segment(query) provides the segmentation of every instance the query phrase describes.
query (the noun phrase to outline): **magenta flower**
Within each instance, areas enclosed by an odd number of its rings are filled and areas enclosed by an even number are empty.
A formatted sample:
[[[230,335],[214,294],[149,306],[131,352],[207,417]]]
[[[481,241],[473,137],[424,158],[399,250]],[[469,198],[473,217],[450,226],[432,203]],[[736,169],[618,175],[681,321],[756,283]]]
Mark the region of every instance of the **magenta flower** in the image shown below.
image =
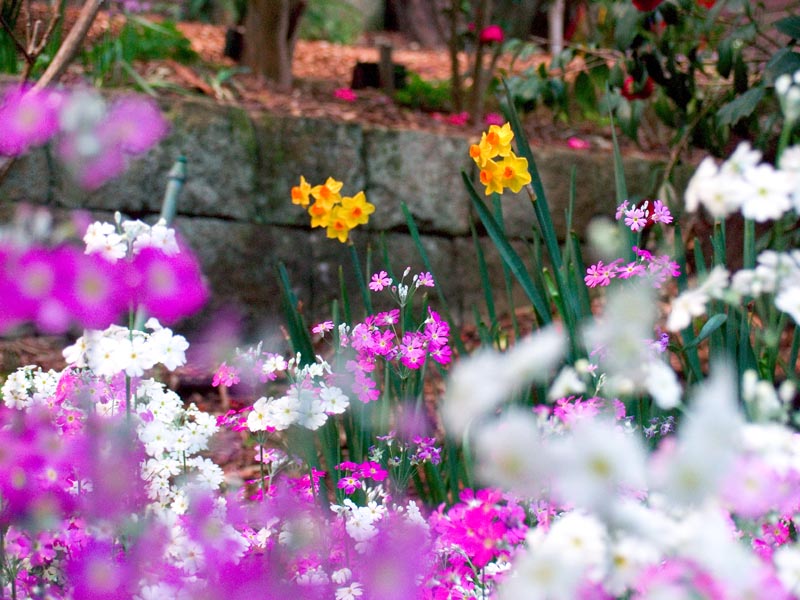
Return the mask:
[[[54,296],[63,304],[73,319],[84,328],[95,329],[104,329],[110,325],[118,322],[120,315],[128,308],[123,279],[120,270],[97,254],[87,255],[74,248],[64,247],[57,252],[60,256],[59,262],[60,284],[56,289]]]
[[[8,88],[0,101],[0,149],[0,155],[19,155],[25,153],[30,147],[45,144],[58,130],[58,109],[61,98],[60,94],[50,91],[31,91],[29,87],[21,86],[13,86]]]
[[[583,139],[573,136],[567,139],[567,143],[568,147],[572,149],[582,150],[591,149],[591,144],[587,141]]]
[[[502,43],[504,40],[504,33],[502,28],[496,24],[491,24],[483,29],[480,33],[479,38],[480,42],[484,44],[495,43]]]
[[[487,127],[493,125],[501,126],[505,124],[506,120],[504,116],[498,113],[492,113],[487,113],[484,118],[484,122]]]
[[[421,272],[417,278],[417,285],[418,287],[422,286],[427,287],[434,287],[435,285],[433,277],[430,272]]]
[[[118,147],[124,152],[130,154],[140,154],[147,151],[162,139],[167,133],[169,128],[158,107],[152,100],[138,96],[131,96],[121,99],[113,104],[104,120],[98,128],[98,136],[104,142],[104,146]]]
[[[371,290],[376,292],[381,291],[392,284],[392,279],[388,276],[387,272],[382,270],[379,273],[373,274],[370,282],[369,287]]]
[[[650,219],[653,223],[661,223],[668,224],[672,222],[673,218],[668,207],[660,200],[654,200],[653,207]]]
[[[362,482],[355,476],[350,475],[342,478],[338,481],[337,486],[339,489],[343,489],[345,493],[349,495],[353,493],[358,489],[362,489]]]
[[[357,99],[357,94],[350,88],[346,88],[337,88],[334,92],[334,98],[341,100],[348,102],[355,102]]]
[[[388,475],[388,472],[382,468],[380,464],[372,461],[367,461],[358,466],[358,473],[361,477],[368,478],[378,482],[385,480]]]
[[[608,265],[604,265],[602,261],[598,261],[595,265],[590,266],[587,270],[587,274],[583,279],[588,287],[607,286],[610,284],[610,279],[617,277],[616,276],[616,266],[620,260],[616,260]]]
[[[231,387],[240,382],[239,372],[235,367],[229,366],[224,362],[222,362],[213,377],[212,382],[212,387],[218,387],[221,385],[224,387]]]
[[[637,232],[643,229],[647,223],[647,215],[645,211],[639,208],[633,208],[625,211],[625,217],[624,222],[633,232]]]
[[[163,251],[153,248],[144,248],[134,259],[130,266],[127,278],[130,286],[133,303],[143,306],[149,314],[157,318],[163,323],[172,323],[199,310],[208,299],[208,290],[202,277],[198,263],[191,253],[184,247],[178,255],[168,256]]]
[[[333,321],[327,320],[315,325],[312,329],[312,333],[323,335],[325,333],[331,331],[334,327]]]

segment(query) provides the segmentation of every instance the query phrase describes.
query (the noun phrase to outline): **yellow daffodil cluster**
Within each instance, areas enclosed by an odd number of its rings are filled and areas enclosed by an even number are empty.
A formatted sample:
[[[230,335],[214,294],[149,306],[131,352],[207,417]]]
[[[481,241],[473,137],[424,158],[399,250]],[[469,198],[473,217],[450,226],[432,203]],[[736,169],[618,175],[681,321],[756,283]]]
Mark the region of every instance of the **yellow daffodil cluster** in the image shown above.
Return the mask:
[[[291,197],[293,203],[307,208],[308,213],[311,217],[311,227],[326,227],[327,237],[344,243],[348,240],[349,232],[358,225],[367,224],[370,215],[374,212],[375,206],[367,201],[363,190],[352,197],[342,197],[340,193],[343,183],[330,177],[321,185],[312,186],[301,176],[299,185],[291,188]]]
[[[470,146],[469,153],[480,169],[480,181],[486,187],[485,192],[487,196],[495,192],[502,194],[505,188],[509,188],[515,193],[519,192],[523,187],[531,182],[527,159],[515,155],[511,147],[514,134],[508,122],[502,126],[491,125],[488,132],[483,132],[480,142]]]

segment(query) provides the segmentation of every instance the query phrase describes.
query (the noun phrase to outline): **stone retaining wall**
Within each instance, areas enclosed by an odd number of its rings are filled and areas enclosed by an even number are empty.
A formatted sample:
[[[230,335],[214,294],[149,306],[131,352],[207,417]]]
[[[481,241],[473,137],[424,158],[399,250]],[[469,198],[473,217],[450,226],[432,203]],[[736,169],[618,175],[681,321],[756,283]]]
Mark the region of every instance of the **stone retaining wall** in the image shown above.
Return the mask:
[[[189,177],[181,197],[177,225],[198,253],[215,294],[209,311],[228,305],[243,311],[251,325],[280,308],[275,265],[284,263],[310,320],[327,316],[331,299],[337,296],[340,263],[347,278],[353,277],[347,249],[318,230],[309,230],[307,213],[290,202],[290,189],[303,174],[311,183],[323,182],[329,175],[343,181],[346,195],[362,190],[377,208],[368,226],[352,234],[363,261],[367,244],[373,249],[373,266],[381,265],[383,239],[394,270],[400,273],[407,264],[420,271],[423,266],[409,235],[400,206],[404,201],[413,214],[436,273],[457,319],[471,319],[473,303],[482,297],[470,227],[471,208],[459,171],[472,168],[466,151],[471,140],[466,136],[442,136],[418,131],[392,130],[312,119],[279,116],[193,100],[177,102],[163,107],[173,126],[166,141],[132,166],[125,174],[92,194],[76,189],[40,149],[20,160],[0,190],[0,199],[47,204],[57,209],[81,208],[104,214],[117,210],[135,217],[151,217],[159,211],[169,169],[180,153],[188,158]],[[558,232],[564,233],[571,170],[576,168],[575,228],[581,233],[593,215],[610,215],[615,207],[612,153],[533,147]],[[527,197],[503,197],[506,227],[522,251],[535,220]],[[624,162],[631,197],[652,195],[658,178],[659,164],[630,156]],[[488,240],[483,239],[486,256],[500,291],[502,278],[499,258]]]

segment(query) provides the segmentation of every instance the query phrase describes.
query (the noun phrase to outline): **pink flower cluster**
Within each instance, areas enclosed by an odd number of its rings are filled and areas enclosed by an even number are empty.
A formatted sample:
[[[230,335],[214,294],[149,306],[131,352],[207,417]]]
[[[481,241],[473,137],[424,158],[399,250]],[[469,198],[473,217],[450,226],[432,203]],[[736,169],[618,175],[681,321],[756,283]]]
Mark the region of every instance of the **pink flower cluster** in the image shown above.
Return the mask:
[[[0,308],[0,333],[26,322],[32,322],[44,333],[63,333],[74,323],[83,328],[102,329],[117,321],[124,312],[142,306],[153,316],[164,322],[173,322],[198,310],[206,300],[208,293],[197,262],[187,249],[171,257],[156,248],[145,248],[130,260],[112,264],[97,254],[85,254],[73,246],[48,247],[37,245],[23,248],[5,244],[0,246],[0,284],[5,292]]]
[[[617,207],[615,217],[617,221],[623,219],[626,226],[630,228],[634,233],[642,230],[657,223],[669,224],[674,220],[668,208],[661,200],[654,200],[651,208],[650,201],[646,201],[639,205],[631,205],[629,208],[629,202],[625,201]]]
[[[437,535],[434,546],[445,566],[438,572],[432,592],[433,598],[462,597],[449,595],[459,589],[474,592],[499,579],[498,575],[483,571],[483,567],[500,559],[510,560],[523,542],[528,529],[525,511],[515,500],[498,490],[486,489],[475,491],[466,488],[459,496],[461,502],[447,510],[442,506],[430,516],[429,521],[433,530]],[[484,597],[479,592],[476,597]]]
[[[633,261],[628,262],[618,259],[606,265],[602,260],[590,266],[584,279],[588,287],[608,286],[613,278],[626,279],[634,277],[648,277],[652,282],[654,287],[659,288],[668,278],[680,276],[680,266],[677,262],[673,261],[666,255],[655,256],[648,251],[634,246],[633,251],[637,258]]]
[[[360,464],[348,461],[335,465],[335,469],[349,472],[349,474],[341,478],[337,485],[339,489],[343,489],[346,494],[352,494],[358,489],[362,489],[365,480],[370,479],[376,482],[380,482],[386,479],[388,473],[379,463],[372,461],[366,461]]]
[[[80,185],[88,189],[96,189],[110,179],[119,175],[127,168],[128,159],[146,152],[166,135],[168,126],[159,109],[151,99],[131,96],[120,98],[107,108],[103,99],[94,92],[79,90],[72,92],[52,90],[35,90],[27,86],[13,86],[6,89],[0,101],[0,131],[4,131],[0,143],[0,155],[19,156],[32,148],[54,140],[58,156],[64,163]]]

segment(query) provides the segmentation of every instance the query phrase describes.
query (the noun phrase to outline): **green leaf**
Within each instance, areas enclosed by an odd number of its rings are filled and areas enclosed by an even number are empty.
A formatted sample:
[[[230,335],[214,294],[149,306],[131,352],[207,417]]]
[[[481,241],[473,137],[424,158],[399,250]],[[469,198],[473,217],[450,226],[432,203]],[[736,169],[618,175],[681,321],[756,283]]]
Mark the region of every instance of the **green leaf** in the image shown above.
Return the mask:
[[[764,79],[768,84],[772,84],[781,74],[792,74],[800,69],[800,53],[794,52],[787,48],[783,48],[774,54],[765,67]]]
[[[462,178],[466,186],[473,205],[489,235],[499,252],[503,260],[512,272],[532,304],[541,323],[548,323],[552,321],[549,306],[535,287],[520,257],[512,247],[503,231],[479,196],[468,176],[462,170]]]
[[[709,337],[723,325],[727,320],[727,315],[722,313],[718,313],[709,318],[705,324],[704,324],[696,338],[689,344],[685,348],[687,349],[699,345],[701,342]]]
[[[617,21],[614,36],[614,42],[618,50],[626,51],[631,46],[639,30],[641,14],[631,3]]]
[[[717,117],[722,125],[730,126],[736,124],[739,120],[752,114],[764,96],[766,89],[762,86],[758,86],[749,90],[732,101],[722,106],[717,112]]]
[[[597,112],[597,98],[591,77],[585,72],[581,72],[576,78],[574,86],[575,98],[582,111],[586,114],[593,114]]]
[[[733,42],[731,38],[726,38],[719,43],[717,50],[718,55],[717,70],[721,77],[726,78],[730,76],[733,62]]]
[[[791,16],[780,20],[775,23],[775,26],[778,31],[788,36],[794,40],[800,39],[800,16]]]

